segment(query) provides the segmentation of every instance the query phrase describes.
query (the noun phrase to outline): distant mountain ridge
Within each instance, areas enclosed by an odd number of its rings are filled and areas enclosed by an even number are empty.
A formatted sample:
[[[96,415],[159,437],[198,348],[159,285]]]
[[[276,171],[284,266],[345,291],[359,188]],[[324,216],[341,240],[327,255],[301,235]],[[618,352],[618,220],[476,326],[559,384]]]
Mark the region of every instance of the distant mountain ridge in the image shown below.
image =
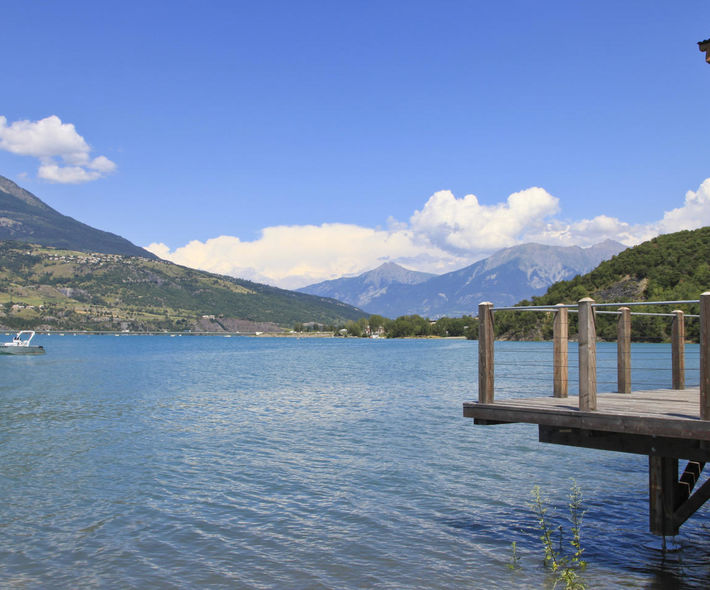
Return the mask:
[[[320,296],[328,297],[348,303],[362,309],[366,307],[374,300],[385,296],[389,288],[393,285],[413,285],[421,283],[435,277],[436,275],[407,269],[395,263],[387,262],[376,268],[355,277],[345,277],[326,281],[302,288],[296,291]]]
[[[123,238],[115,234],[97,229],[62,214],[50,207],[34,195],[3,176],[0,176],[0,240],[8,240],[26,242],[51,247],[82,251],[157,259],[155,255]]]
[[[300,291],[334,298],[359,307],[370,313],[380,314],[390,318],[415,314],[435,318],[444,316],[455,317],[473,313],[480,301],[491,301],[499,306],[513,305],[521,300],[544,293],[551,284],[589,271],[627,247],[617,242],[608,240],[587,248],[572,246],[565,247],[528,243],[500,250],[488,258],[456,271],[408,283],[397,280],[395,272],[379,273],[381,279],[376,290],[368,280],[383,266],[357,277],[328,281],[305,287]],[[409,273],[417,273],[395,266]],[[370,283],[373,288],[365,289]]]

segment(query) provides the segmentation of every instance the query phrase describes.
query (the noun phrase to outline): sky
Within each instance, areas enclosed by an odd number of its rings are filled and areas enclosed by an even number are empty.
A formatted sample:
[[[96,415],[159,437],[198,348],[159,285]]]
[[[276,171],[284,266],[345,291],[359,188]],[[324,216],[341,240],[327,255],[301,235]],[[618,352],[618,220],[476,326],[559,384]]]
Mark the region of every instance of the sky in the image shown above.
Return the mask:
[[[696,42],[710,38],[710,1],[525,1],[487,2],[470,0],[288,1],[83,1],[3,2],[0,41],[0,175],[10,178],[59,211],[95,227],[116,233],[176,263],[290,288],[363,272],[390,260],[416,270],[441,273],[466,266],[505,247],[528,242],[586,246],[610,238],[631,246],[659,234],[710,225],[710,68]]]

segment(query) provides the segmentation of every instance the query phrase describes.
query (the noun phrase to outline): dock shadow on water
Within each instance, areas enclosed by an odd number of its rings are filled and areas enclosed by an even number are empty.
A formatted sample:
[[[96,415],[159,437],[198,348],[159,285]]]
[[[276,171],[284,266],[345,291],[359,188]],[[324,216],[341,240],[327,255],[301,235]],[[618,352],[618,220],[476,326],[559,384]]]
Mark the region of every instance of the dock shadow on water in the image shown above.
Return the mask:
[[[538,483],[549,499],[553,517],[564,517],[570,476],[575,477],[584,494],[587,511],[582,531],[589,587],[702,588],[709,577],[710,561],[703,512],[687,523],[677,539],[683,549],[671,558],[647,549],[646,463],[643,458],[538,443],[534,426],[514,425],[477,429],[461,416],[461,402],[475,398],[476,343],[461,341],[369,341],[334,339],[112,337],[38,338],[48,354],[0,363],[0,531],[0,587],[244,588],[541,588],[546,580],[534,517],[528,506],[531,488]],[[522,567],[517,573],[507,569],[512,541],[517,541]]]

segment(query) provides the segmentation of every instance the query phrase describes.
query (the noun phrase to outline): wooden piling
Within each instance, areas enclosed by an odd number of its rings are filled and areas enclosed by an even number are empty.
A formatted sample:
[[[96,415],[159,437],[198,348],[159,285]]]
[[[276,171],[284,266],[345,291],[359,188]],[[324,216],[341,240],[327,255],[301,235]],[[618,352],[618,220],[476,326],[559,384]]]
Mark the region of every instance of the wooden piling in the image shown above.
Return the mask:
[[[479,322],[479,339],[478,343],[479,355],[479,403],[494,403],[494,338],[493,315],[493,304],[490,302],[483,302],[479,304],[478,312]]]
[[[559,307],[555,313],[553,328],[553,391],[554,397],[563,398],[568,397],[568,309],[565,307]]]
[[[620,314],[618,322],[617,349],[617,393],[631,393],[631,313],[630,308],[626,307],[619,308]]]
[[[682,310],[673,310],[674,316],[672,326],[672,388],[678,390],[685,389],[685,369],[684,348],[685,336],[684,313]]]
[[[710,420],[710,292],[704,292],[700,297],[700,397],[700,418],[703,420]]]
[[[663,536],[678,535],[678,528],[674,521],[674,512],[679,502],[677,497],[678,479],[678,458],[655,456],[649,456],[649,501],[650,531],[654,534]]]
[[[594,311],[592,306],[595,300],[588,298],[583,298],[578,303],[578,314],[579,328],[578,332],[579,368],[579,409],[585,411],[592,411],[597,409],[596,359],[596,335]]]

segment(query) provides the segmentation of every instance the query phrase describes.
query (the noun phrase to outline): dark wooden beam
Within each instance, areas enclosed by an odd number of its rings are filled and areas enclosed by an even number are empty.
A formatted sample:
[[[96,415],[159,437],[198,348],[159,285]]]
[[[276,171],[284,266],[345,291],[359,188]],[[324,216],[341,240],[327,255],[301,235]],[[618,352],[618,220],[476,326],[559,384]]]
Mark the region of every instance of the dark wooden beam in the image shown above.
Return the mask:
[[[688,500],[695,486],[704,467],[705,462],[699,461],[689,461],[679,481],[679,489],[681,500],[684,502]]]
[[[617,433],[612,433],[595,430],[587,430],[572,428],[560,428],[551,426],[539,425],[539,438],[540,442],[610,451],[689,460],[696,462],[710,462],[710,449],[706,448],[697,440]]]
[[[707,500],[710,499],[710,480],[707,480],[703,485],[675,510],[673,517],[673,526],[677,529],[701,507],[702,507]]]
[[[510,422],[501,421],[493,420],[478,419],[474,419],[474,424],[477,425],[483,425],[487,426],[494,425],[506,424],[510,424]]]

